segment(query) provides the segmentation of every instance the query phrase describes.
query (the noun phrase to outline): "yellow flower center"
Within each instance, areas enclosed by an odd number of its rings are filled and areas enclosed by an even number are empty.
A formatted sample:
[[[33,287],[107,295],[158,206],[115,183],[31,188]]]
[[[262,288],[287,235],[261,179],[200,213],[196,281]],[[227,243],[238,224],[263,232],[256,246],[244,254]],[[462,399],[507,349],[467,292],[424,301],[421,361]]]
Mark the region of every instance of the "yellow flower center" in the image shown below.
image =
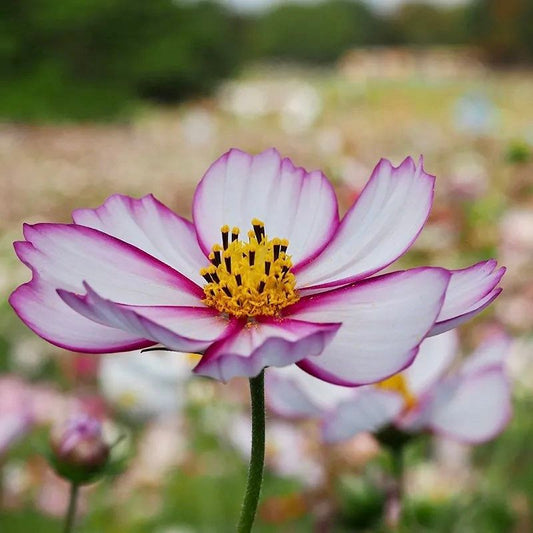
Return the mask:
[[[201,358],[201,354],[193,353],[187,353],[186,355],[186,359],[192,368],[193,367],[197,365]]]
[[[378,383],[377,382],[375,386],[381,389],[392,391],[398,393],[403,399],[405,403],[405,409],[407,410],[412,408],[416,406],[417,401],[415,396],[413,395],[408,386],[405,377],[401,374],[396,374]]]
[[[137,394],[132,390],[125,390],[119,394],[116,400],[117,404],[124,409],[129,409],[133,408],[137,406],[139,402],[139,398]]]
[[[215,244],[209,256],[212,265],[199,271],[207,283],[204,287],[205,298],[203,300],[205,304],[223,313],[237,317],[276,316],[284,308],[298,301],[299,297],[295,288],[296,278],[290,271],[292,266],[291,257],[287,254],[288,240],[276,238],[270,240],[265,233],[264,223],[257,219],[252,219],[253,230],[248,231],[248,242],[239,239],[240,230],[235,226],[231,231],[227,225],[221,227],[222,245]]]

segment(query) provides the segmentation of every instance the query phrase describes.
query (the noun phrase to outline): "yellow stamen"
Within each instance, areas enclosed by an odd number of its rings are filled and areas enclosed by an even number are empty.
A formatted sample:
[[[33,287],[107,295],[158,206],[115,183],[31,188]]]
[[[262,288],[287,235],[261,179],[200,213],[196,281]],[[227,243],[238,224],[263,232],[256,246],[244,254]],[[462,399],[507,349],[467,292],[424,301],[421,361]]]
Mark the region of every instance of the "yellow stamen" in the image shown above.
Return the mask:
[[[416,406],[417,401],[415,396],[413,395],[408,386],[405,377],[400,373],[392,376],[382,381],[377,383],[375,386],[381,389],[395,392],[401,395],[405,403],[405,409],[407,410],[412,408]]]
[[[202,356],[200,354],[192,353],[187,353],[186,356],[187,361],[191,366],[191,367],[196,365],[200,360]]]
[[[219,312],[238,317],[277,316],[283,308],[299,300],[299,296],[295,288],[296,278],[290,271],[292,266],[291,257],[286,253],[289,243],[286,239],[275,238],[270,241],[265,232],[265,224],[257,219],[252,219],[253,230],[248,231],[248,242],[239,240],[240,229],[235,227],[231,231],[231,243],[229,239],[229,226],[225,225],[221,228],[222,246],[215,244],[209,256],[212,265],[199,271],[207,282],[204,288],[205,297],[203,301],[206,305],[216,308]]]

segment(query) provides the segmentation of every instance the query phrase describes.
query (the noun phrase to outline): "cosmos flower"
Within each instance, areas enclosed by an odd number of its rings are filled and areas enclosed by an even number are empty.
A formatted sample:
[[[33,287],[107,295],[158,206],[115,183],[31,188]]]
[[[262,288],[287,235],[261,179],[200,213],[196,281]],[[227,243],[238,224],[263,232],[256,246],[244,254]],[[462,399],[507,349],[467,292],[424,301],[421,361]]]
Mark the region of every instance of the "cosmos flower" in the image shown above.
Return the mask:
[[[159,352],[146,353],[139,357],[138,352],[131,352],[120,354],[111,354],[103,357],[99,371],[99,384],[104,396],[113,406],[125,412],[133,418],[140,419],[158,418],[179,413],[185,404],[185,382],[190,378],[193,365],[191,355],[157,351]],[[194,356],[196,362],[198,356]]]
[[[498,283],[505,269],[496,269],[492,259],[458,271],[427,267],[374,276],[408,250],[425,223],[433,200],[434,179],[409,157],[397,167],[382,159],[355,203],[340,221],[336,197],[329,180],[319,171],[307,172],[271,149],[255,156],[233,149],[214,162],[197,187],[193,203],[193,224],[177,215],[149,194],[139,200],[115,194],[97,209],[78,209],[73,214],[73,223],[24,225],[24,240],[14,244],[18,256],[33,272],[32,280],[16,289],[9,299],[17,314],[32,330],[50,342],[73,351],[94,353],[119,352],[160,345],[175,351],[205,353],[194,372],[225,381],[235,376],[255,377],[264,367],[297,364],[308,372],[330,382],[351,385],[375,382],[399,371],[411,362],[422,339],[456,326],[482,310],[499,294]]]
[[[278,415],[290,418],[313,417],[321,420],[324,440],[331,442],[339,441],[365,431],[377,431],[391,424],[408,433],[429,430],[466,443],[477,443],[489,440],[503,430],[511,415],[510,392],[503,361],[510,344],[509,338],[500,332],[493,334],[453,372],[448,370],[457,352],[457,336],[453,330],[442,335],[425,340],[414,363],[404,371],[376,384],[358,388],[338,387],[319,380],[293,367],[274,369],[266,375],[266,401]]]

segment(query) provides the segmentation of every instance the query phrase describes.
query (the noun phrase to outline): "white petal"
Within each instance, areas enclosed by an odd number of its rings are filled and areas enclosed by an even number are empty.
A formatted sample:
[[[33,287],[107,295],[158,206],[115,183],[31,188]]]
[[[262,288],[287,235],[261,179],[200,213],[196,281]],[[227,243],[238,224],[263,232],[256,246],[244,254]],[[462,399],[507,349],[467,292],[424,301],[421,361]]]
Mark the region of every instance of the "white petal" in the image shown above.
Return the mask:
[[[326,442],[335,442],[351,438],[361,432],[374,432],[394,421],[403,408],[403,400],[400,395],[390,391],[380,390],[370,386],[354,390],[353,398],[340,403],[335,409],[324,416],[322,428],[323,437]]]
[[[340,325],[332,323],[317,323],[288,319],[269,319],[257,323],[243,326],[236,325],[234,332],[210,347],[194,370],[197,373],[217,379],[225,382],[237,376],[248,377],[254,377],[264,368],[268,366],[283,366],[290,365],[308,356],[319,355],[334,336]]]
[[[145,348],[155,343],[140,336],[94,322],[79,314],[66,305],[50,285],[40,282],[35,275],[32,281],[19,287],[11,296],[9,301],[22,321],[38,335],[54,345],[76,352],[100,353],[119,352],[136,349]]]
[[[73,212],[73,220],[77,224],[93,228],[117,238],[138,248],[172,267],[202,287],[205,282],[198,272],[208,264],[208,260],[199,247],[194,226],[188,221],[173,212],[151,195],[136,199],[116,194],[107,199],[103,205],[95,209],[79,209]]]
[[[481,312],[499,295],[502,289],[496,288],[506,270],[502,268],[496,269],[496,260],[489,260],[476,264],[464,269],[450,271],[451,276],[444,303],[436,323],[430,335],[435,335],[456,327]]]
[[[420,346],[419,352],[413,363],[404,372],[409,390],[413,392],[415,396],[419,396],[429,389],[442,377],[451,364],[458,352],[458,339],[456,331],[452,330],[437,336],[425,339]]]
[[[461,373],[464,375],[470,375],[492,367],[501,367],[509,351],[512,339],[502,332],[495,332],[486,339],[464,362],[461,367]]]
[[[494,438],[506,425],[511,415],[510,392],[507,380],[502,370],[493,368],[468,377],[444,383],[437,392],[432,402],[428,422],[429,427],[435,431],[464,442],[473,443],[483,442]]]
[[[399,272],[373,278],[345,287],[302,299],[290,309],[291,317],[311,321],[341,321],[342,325],[337,335],[319,358],[307,359],[299,363],[300,367],[319,378],[336,384],[359,385],[382,380],[400,371],[410,363],[418,350],[418,346],[432,326],[440,310],[449,276],[446,270],[427,267]]]
[[[294,365],[281,368],[270,368],[265,374],[265,393],[267,404],[277,415],[291,418],[310,417],[317,417],[325,411],[333,408],[340,402],[354,396],[354,389],[331,384],[308,374]]]
[[[58,290],[59,295],[65,303],[78,313],[93,321],[130,333],[138,335],[173,350],[185,352],[202,352],[216,340],[224,335],[229,322],[219,318],[213,310],[205,308],[187,307],[143,307],[123,305],[103,298],[92,289],[89,285],[85,284],[86,294],[82,296],[68,291]],[[193,324],[195,320],[202,321],[207,326],[204,331],[200,326],[186,327]],[[197,333],[197,338],[193,337]]]
[[[375,169],[368,183],[356,202],[347,213],[330,243],[317,259],[297,272],[298,287],[322,287],[343,285],[368,276],[384,268],[398,258],[410,247],[423,227],[431,208],[433,197],[434,177],[425,173],[421,162],[416,166],[411,158],[407,158],[399,167],[393,167],[388,160],[381,160]]]
[[[22,261],[38,274],[41,281],[56,288],[81,292],[84,281],[88,282],[94,289],[116,302],[144,305],[194,305],[201,306],[202,290],[175,270],[142,251],[122,241],[96,230],[84,226],[60,224],[37,224],[33,226],[25,225],[24,232],[27,242],[15,243],[17,253]]]
[[[307,262],[316,256],[325,246],[338,226],[338,211],[336,197],[331,185],[320,171],[307,172],[303,168],[295,167],[289,159],[283,159],[274,148],[255,156],[233,149],[226,153],[211,166],[198,186],[194,197],[193,214],[199,240],[204,252],[208,253],[214,244],[220,242],[220,229],[223,225],[238,226],[245,236],[254,217],[264,221],[267,235],[271,238],[289,239],[289,250],[294,265]]]

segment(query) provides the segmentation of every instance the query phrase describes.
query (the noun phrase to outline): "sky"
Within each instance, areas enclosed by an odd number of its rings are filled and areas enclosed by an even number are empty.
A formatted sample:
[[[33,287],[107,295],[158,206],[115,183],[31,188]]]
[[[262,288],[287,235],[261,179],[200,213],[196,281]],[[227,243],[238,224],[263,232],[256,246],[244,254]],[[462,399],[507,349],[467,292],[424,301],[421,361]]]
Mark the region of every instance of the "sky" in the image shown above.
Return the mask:
[[[245,12],[256,11],[262,10],[277,4],[287,2],[287,0],[218,0],[219,2]],[[363,0],[364,2],[378,10],[383,11],[388,11],[409,0]],[[440,5],[451,5],[463,3],[467,0],[424,0],[425,3]],[[321,0],[295,0],[301,3],[315,3]]]

